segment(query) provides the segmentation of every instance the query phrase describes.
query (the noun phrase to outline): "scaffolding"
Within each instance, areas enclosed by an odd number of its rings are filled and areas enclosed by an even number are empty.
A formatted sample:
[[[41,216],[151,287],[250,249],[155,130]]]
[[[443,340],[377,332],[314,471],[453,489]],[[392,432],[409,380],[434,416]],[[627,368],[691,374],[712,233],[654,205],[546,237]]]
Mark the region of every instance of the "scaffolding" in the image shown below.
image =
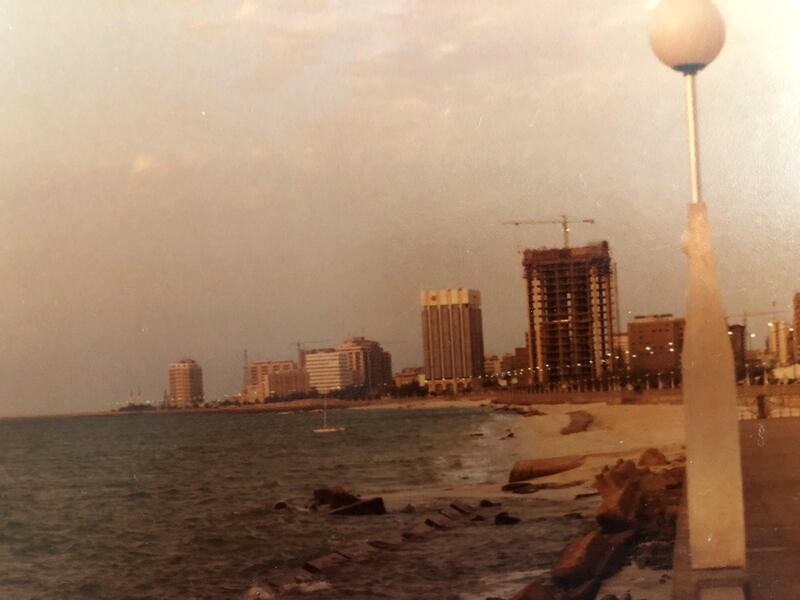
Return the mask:
[[[608,243],[604,242],[573,248],[545,249],[528,249],[524,251],[522,263],[527,292],[530,344],[530,382],[534,384],[572,389],[600,388],[605,386],[615,367],[613,340],[616,310],[616,272],[611,261]]]

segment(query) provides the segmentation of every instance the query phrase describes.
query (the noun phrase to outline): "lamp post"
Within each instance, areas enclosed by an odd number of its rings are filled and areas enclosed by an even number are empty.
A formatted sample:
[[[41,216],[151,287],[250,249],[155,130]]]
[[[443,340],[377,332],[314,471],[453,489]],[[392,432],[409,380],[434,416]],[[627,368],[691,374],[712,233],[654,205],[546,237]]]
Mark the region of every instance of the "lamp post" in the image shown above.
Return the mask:
[[[653,13],[650,32],[651,45],[658,58],[668,66],[684,75],[687,101],[689,150],[692,200],[688,208],[688,234],[684,248],[689,258],[686,322],[683,352],[682,372],[687,454],[687,490],[690,557],[692,569],[745,569],[745,538],[740,447],[734,362],[716,272],[716,261],[711,243],[706,207],[702,199],[697,122],[696,75],[719,54],[724,43],[725,27],[720,13],[710,0],[662,0]],[[744,598],[741,589],[726,587],[726,595],[713,598]]]

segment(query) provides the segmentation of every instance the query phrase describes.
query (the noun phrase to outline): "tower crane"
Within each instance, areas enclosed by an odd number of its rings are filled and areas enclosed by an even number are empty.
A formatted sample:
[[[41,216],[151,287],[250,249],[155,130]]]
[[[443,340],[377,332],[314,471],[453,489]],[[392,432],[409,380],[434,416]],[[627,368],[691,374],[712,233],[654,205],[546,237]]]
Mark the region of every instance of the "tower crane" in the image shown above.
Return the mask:
[[[595,224],[595,219],[571,219],[566,215],[561,215],[561,219],[539,220],[527,220],[509,221],[502,223],[505,225],[512,225],[516,226],[523,225],[561,225],[564,238],[564,247],[569,248],[569,233],[570,229],[569,225],[578,223]]]
[[[298,340],[290,344],[295,345],[297,349],[299,363],[301,367],[304,366],[304,359],[305,353],[302,347],[307,344],[317,344],[328,343],[330,340],[306,340],[304,341]]]

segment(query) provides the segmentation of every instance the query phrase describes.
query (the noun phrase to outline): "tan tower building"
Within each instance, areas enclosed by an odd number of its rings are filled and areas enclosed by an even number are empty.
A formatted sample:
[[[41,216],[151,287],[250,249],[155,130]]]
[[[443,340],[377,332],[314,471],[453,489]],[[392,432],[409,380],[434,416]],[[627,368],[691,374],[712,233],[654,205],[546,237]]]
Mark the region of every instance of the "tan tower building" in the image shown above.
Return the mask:
[[[192,359],[187,358],[169,365],[169,406],[175,408],[186,408],[202,404],[204,400],[202,370],[198,363]]]
[[[421,291],[423,347],[425,363],[425,374],[430,390],[436,392],[457,392],[479,385],[484,372],[484,356],[480,292],[463,288]]]
[[[295,362],[290,360],[283,360],[279,361],[257,361],[248,364],[246,374],[246,385],[244,397],[247,402],[262,402],[274,396],[283,396],[296,393],[304,393],[309,391],[308,376],[305,370],[298,368]]]
[[[616,280],[607,241],[582,247],[549,249],[525,249],[522,264],[526,285],[531,353],[530,367],[534,380],[541,384],[558,383],[572,384],[601,379],[612,372],[614,351],[613,339],[616,304]]]

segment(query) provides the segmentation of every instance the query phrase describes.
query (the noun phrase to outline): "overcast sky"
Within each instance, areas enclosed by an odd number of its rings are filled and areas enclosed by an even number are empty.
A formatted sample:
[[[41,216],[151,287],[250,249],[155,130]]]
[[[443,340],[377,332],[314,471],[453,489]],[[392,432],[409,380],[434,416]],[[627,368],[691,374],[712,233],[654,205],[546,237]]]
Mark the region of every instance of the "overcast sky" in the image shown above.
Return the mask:
[[[622,314],[683,312],[685,257],[679,249],[689,194],[683,86],[680,76],[658,63],[648,46],[647,25],[653,2],[621,0],[434,1],[430,0],[136,1],[0,2],[0,415],[100,410],[128,400],[128,390],[140,386],[145,400],[161,399],[168,363],[189,355],[202,363],[208,398],[239,391],[243,349],[254,359],[293,358],[295,340],[328,340],[331,345],[357,333],[388,343],[396,369],[422,364],[418,290],[471,286],[482,292],[486,350],[499,354],[523,343],[525,304],[519,249],[561,244],[558,226],[508,227],[502,221],[570,215],[598,222],[573,228],[573,243],[607,239],[618,266]],[[791,0],[718,0],[728,26],[726,48],[698,81],[703,174],[728,312],[770,310],[773,300],[788,319],[792,293],[800,287],[798,270],[800,85],[799,4]],[[765,318],[754,320],[759,338],[765,334]]]

